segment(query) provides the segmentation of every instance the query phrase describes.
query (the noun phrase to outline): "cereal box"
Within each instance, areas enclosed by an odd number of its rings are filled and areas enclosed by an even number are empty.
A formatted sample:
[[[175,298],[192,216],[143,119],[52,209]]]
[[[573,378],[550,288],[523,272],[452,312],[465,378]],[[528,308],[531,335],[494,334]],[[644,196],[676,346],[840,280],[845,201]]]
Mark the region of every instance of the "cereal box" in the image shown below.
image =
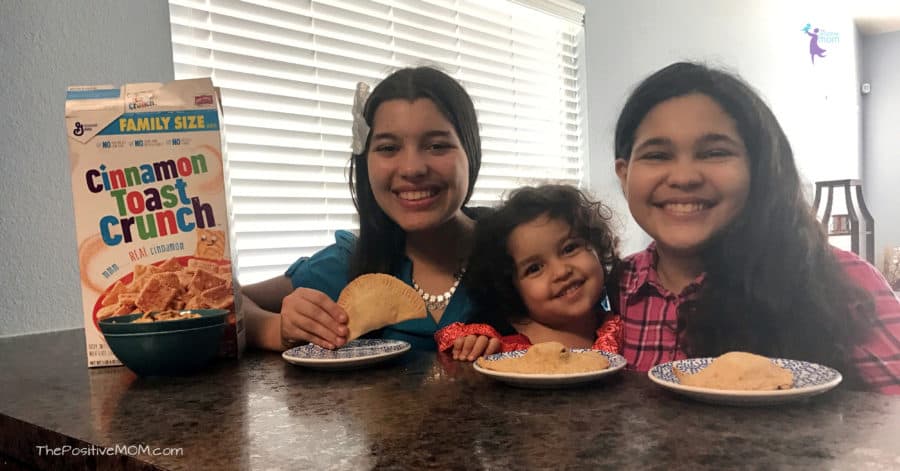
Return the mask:
[[[227,180],[227,162],[222,153],[220,97],[209,79],[192,79],[165,83],[141,83],[118,86],[69,87],[67,95],[66,116],[88,366],[93,367],[121,364],[108,348],[97,322],[105,318],[131,313],[175,309],[221,308],[229,310],[221,351],[223,356],[238,357],[243,349],[244,339],[237,283],[233,273],[234,262]]]

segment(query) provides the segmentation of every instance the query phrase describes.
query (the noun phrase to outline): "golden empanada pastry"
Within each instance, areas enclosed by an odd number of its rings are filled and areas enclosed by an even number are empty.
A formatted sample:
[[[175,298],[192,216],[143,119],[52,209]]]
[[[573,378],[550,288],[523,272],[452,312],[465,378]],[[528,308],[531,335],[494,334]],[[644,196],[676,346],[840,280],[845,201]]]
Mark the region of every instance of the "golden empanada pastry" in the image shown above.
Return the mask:
[[[675,375],[683,385],[726,390],[778,390],[791,388],[793,383],[793,375],[791,371],[778,366],[766,357],[744,352],[729,352],[718,357],[702,370],[694,374],[686,373],[673,366],[673,371]]]
[[[347,340],[352,340],[371,331],[407,320],[427,317],[427,311],[424,301],[414,289],[395,277],[384,274],[364,274],[353,280],[341,291],[337,303],[346,311],[349,318],[348,324],[349,334]]]
[[[483,368],[501,372],[529,374],[566,374],[587,372],[603,370],[609,367],[609,361],[602,354],[595,352],[572,352],[561,343],[557,342],[543,342],[531,346],[525,354],[519,357],[487,361],[482,357],[477,360],[477,364]]]

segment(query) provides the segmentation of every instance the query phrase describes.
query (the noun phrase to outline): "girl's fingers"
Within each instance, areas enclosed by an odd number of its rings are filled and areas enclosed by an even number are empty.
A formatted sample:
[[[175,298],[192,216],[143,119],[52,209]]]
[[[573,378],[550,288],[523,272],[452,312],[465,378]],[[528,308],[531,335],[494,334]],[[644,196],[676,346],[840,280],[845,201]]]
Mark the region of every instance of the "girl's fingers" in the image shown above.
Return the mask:
[[[346,335],[346,324],[348,321],[348,317],[345,311],[336,303],[324,293],[317,290],[305,288],[299,288],[284,299],[282,310],[284,310],[285,304],[292,305],[302,308],[312,307],[310,311],[301,310],[300,312],[306,313],[320,323],[332,330],[342,335]],[[344,329],[343,333],[340,329]]]
[[[329,299],[325,301],[321,297],[328,298],[325,294],[315,290],[301,288],[296,290],[285,298],[282,305],[282,338],[287,341],[294,341],[299,340],[312,342],[327,348],[325,344],[340,346],[345,343],[348,332],[346,325],[336,320],[342,316],[347,317],[342,309]]]
[[[292,346],[301,343],[309,342],[328,349],[333,349],[337,347],[339,342],[331,339],[334,337],[324,332],[328,332],[324,327],[320,326],[311,331],[302,328],[292,323],[288,316],[282,314],[281,319],[282,323],[281,328],[281,334],[283,343],[287,346]]]
[[[455,360],[459,360],[461,351],[466,337],[460,337],[455,339],[453,343],[452,358]]]
[[[297,340],[310,341],[325,347],[318,342],[315,342],[316,339],[338,346],[342,345],[345,341],[345,337],[337,333],[327,325],[319,321],[324,314],[315,312],[312,314],[287,311],[282,311],[282,336],[290,340]]]
[[[467,335],[465,339],[461,352],[460,357],[461,360],[466,360],[473,348],[476,342],[477,336],[473,335]]]
[[[468,356],[468,361],[473,361],[477,358],[482,355],[486,348],[489,342],[489,338],[483,335],[479,335],[476,340],[473,347]]]
[[[491,338],[488,343],[488,345],[485,351],[484,355],[489,355],[497,353],[501,350],[501,343],[499,339],[495,338]]]

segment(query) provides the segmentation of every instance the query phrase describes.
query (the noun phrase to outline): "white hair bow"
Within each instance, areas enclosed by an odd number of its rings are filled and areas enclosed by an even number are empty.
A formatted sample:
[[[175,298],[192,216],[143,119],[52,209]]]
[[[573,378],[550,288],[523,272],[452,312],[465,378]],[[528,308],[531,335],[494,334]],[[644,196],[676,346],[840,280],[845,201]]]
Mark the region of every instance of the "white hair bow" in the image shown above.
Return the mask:
[[[358,82],[357,85],[352,108],[353,123],[352,126],[352,150],[353,154],[358,155],[364,153],[366,142],[370,129],[365,120],[364,113],[364,107],[369,95],[369,85],[364,82]]]

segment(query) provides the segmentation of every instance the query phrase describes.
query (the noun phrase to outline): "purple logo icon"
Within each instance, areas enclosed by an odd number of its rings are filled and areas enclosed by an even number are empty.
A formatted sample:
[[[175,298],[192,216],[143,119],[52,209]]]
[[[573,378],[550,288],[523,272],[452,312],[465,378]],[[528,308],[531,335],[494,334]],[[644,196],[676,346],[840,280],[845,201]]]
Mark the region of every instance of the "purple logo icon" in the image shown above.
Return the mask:
[[[826,49],[821,46],[821,43],[827,43],[836,45],[839,41],[839,37],[838,33],[824,30],[817,27],[812,27],[811,23],[807,23],[802,29],[805,34],[809,36],[809,51],[811,62],[814,66],[816,57],[825,58]]]

